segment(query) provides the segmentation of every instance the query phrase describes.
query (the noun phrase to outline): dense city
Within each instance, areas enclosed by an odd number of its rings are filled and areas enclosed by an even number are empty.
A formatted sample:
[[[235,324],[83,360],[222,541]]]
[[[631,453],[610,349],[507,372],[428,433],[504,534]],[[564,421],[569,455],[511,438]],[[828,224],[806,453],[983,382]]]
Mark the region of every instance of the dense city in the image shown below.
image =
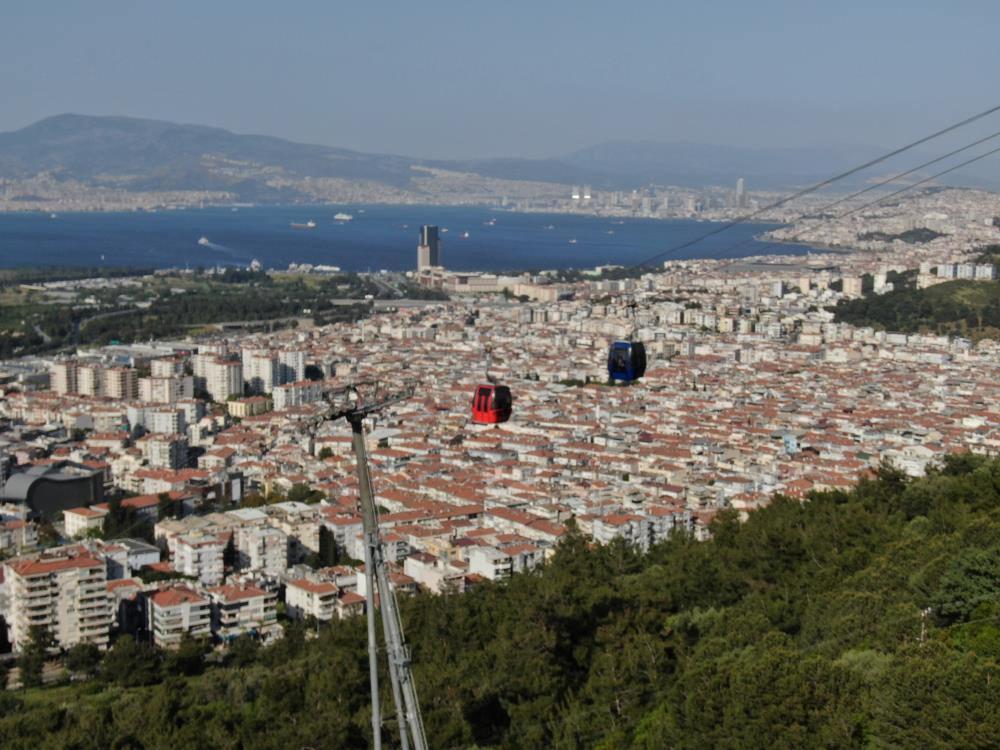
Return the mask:
[[[806,237],[838,251],[795,258],[762,256],[731,261],[666,259],[659,270],[611,278],[603,267],[570,282],[553,273],[511,275],[451,273],[435,227],[423,228],[411,283],[449,294],[448,300],[403,300],[381,304],[359,321],[268,330],[211,332],[178,340],[126,343],[4,362],[0,452],[4,480],[0,548],[5,556],[0,603],[13,653],[25,651],[41,625],[61,650],[89,643],[104,650],[114,634],[133,634],[162,649],[175,649],[188,638],[211,638],[220,650],[246,636],[266,645],[280,638],[290,621],[323,622],[362,614],[365,607],[364,542],[350,424],[330,419],[332,395],[360,382],[413,393],[367,420],[367,445],[384,548],[396,592],[459,593],[542,565],[568,532],[602,545],[620,539],[643,551],[678,531],[704,540],[717,513],[732,508],[744,518],[776,495],[804,499],[817,490],[845,489],[888,464],[917,477],[952,452],[995,453],[1000,445],[1000,346],[993,338],[898,332],[836,321],[837,302],[886,293],[909,271],[921,288],[960,278],[995,285],[996,266],[976,258],[996,237],[1000,203],[990,192],[931,191],[820,230],[805,221],[774,232],[774,240]],[[643,341],[649,362],[643,379],[624,383],[608,378],[607,348],[615,341]],[[501,424],[478,424],[469,405],[480,383],[505,383],[513,395],[512,417]],[[929,241],[907,242],[896,235],[917,228],[934,233]],[[143,282],[132,277],[98,282],[122,290]]]

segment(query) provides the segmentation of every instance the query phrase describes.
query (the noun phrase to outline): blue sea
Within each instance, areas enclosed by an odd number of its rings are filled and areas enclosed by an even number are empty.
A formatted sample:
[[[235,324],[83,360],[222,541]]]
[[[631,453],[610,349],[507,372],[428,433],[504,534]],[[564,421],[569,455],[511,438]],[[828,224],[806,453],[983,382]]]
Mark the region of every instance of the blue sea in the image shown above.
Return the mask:
[[[293,206],[285,207],[224,207],[120,213],[0,214],[0,267],[52,265],[174,267],[246,266],[256,258],[267,268],[286,268],[290,263],[333,264],[347,271],[407,270],[415,267],[419,226],[426,223],[444,227],[442,264],[452,270],[535,270],[557,268],[587,268],[602,264],[635,264],[708,232],[718,225],[690,220],[612,219],[560,214],[513,213],[473,207],[407,206]],[[669,256],[674,259],[743,257],[763,253],[801,256],[813,248],[792,245],[773,247],[752,238],[777,225],[754,224],[736,226]],[[338,222],[332,217],[340,211],[354,215],[351,222]],[[313,230],[292,227],[311,221],[317,224]]]

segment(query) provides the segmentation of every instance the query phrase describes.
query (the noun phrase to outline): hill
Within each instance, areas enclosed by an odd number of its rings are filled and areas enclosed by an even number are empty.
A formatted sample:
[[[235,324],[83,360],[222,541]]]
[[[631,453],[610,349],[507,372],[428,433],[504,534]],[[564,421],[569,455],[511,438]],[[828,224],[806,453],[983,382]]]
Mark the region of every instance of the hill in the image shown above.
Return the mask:
[[[220,128],[128,117],[64,114],[45,119],[16,131],[0,133],[0,178],[21,181],[20,194],[29,205],[39,176],[56,181],[79,196],[88,186],[133,192],[200,191],[237,200],[265,203],[378,200],[409,202],[431,199],[449,202],[506,197],[565,196],[567,184],[588,184],[598,189],[630,189],[649,184],[686,186],[731,185],[742,175],[751,190],[787,188],[813,182],[874,156],[880,150],[867,147],[837,148],[745,148],[701,144],[615,141],[548,159],[496,158],[488,159],[436,160],[389,154],[373,154],[322,145],[298,143],[270,136],[238,134]],[[53,186],[45,182],[46,196]]]
[[[911,480],[887,467],[852,491],[813,494],[806,503],[779,498],[741,523],[727,511],[713,522],[714,539],[700,543],[678,536],[642,555],[620,544],[594,548],[572,534],[545,568],[498,585],[485,584],[463,595],[414,597],[402,606],[431,748],[614,748],[704,750],[843,748],[993,748],[1000,733],[1000,470],[1000,461],[970,455],[951,456],[925,479]],[[0,695],[0,745],[11,750],[42,747],[363,748],[370,746],[364,620],[360,617],[325,628],[311,641],[295,626],[278,645],[258,650],[249,642],[236,642],[223,666],[203,669],[198,651],[187,647],[164,659],[125,638],[104,657],[96,680]]]
[[[908,332],[926,332],[979,338],[1000,336],[1000,282],[955,280],[920,289],[895,290],[886,294],[867,296],[861,299],[840,301],[833,309],[836,321],[859,326],[870,326],[891,331]]]

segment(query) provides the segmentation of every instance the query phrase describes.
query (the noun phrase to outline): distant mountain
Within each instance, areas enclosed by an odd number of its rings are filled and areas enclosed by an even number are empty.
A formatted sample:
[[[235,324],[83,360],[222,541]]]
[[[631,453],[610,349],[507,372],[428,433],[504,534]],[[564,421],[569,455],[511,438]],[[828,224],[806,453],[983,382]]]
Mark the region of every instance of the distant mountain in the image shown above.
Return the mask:
[[[785,189],[804,186],[824,180],[881,156],[888,149],[869,146],[838,146],[801,148],[759,148],[724,146],[683,142],[611,141],[574,152],[563,157],[560,161],[590,175],[595,186],[613,186],[647,184],[687,186],[730,185],[739,177],[745,178],[749,189]],[[934,158],[939,151],[929,152],[912,151],[863,172],[838,184],[841,188],[858,186],[874,179],[882,179]],[[1000,186],[996,164],[986,160],[942,178],[943,184],[993,188]],[[958,159],[953,159],[908,178],[917,180],[954,165]],[[963,158],[969,158],[978,152],[971,151]]]
[[[796,148],[749,148],[681,142],[676,143],[612,141],[574,152],[563,158],[564,162],[582,170],[607,175],[612,181],[629,180],[633,182],[689,186],[728,185],[741,176],[754,188],[774,188],[808,184],[841,172],[881,154],[882,149],[863,147]]]
[[[458,200],[474,187],[480,197],[493,190],[505,195],[508,185],[488,183],[492,180],[591,185],[598,189],[628,189],[647,184],[690,186],[727,185],[744,176],[750,189],[793,187],[814,182],[876,156],[881,150],[867,147],[794,149],[788,148],[755,149],[690,143],[608,142],[553,159],[428,160],[397,155],[364,153],[336,147],[297,143],[269,136],[238,134],[219,128],[126,117],[65,114],[51,117],[17,131],[0,133],[0,178],[27,179],[45,172],[60,180],[139,191],[219,191],[253,202],[296,202],[344,194],[352,183],[365,183],[367,192],[354,196],[358,201],[385,188],[387,199],[451,196]],[[478,182],[454,175],[447,184],[435,180],[433,169],[478,176]],[[336,187],[316,188],[324,177],[339,181]]]
[[[302,144],[268,136],[240,135],[218,128],[125,117],[102,117],[67,114],[51,117],[17,131],[0,134],[0,176],[24,178],[47,170],[82,181],[101,181],[110,176],[127,176],[126,186],[134,189],[215,190],[235,189],[239,192],[275,192],[263,185],[255,167],[279,167],[291,176],[332,177],[354,180],[368,180],[402,187],[410,181],[410,158],[367,154],[332,147]]]

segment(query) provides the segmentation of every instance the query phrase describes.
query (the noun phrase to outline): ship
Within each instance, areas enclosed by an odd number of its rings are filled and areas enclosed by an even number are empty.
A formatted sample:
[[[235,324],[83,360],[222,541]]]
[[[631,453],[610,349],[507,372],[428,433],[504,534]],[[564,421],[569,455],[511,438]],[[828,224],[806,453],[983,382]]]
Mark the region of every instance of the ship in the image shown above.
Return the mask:
[[[353,215],[343,212],[335,214],[333,218],[338,221],[344,221],[344,222],[353,220]]]
[[[208,238],[204,236],[201,236],[196,243],[202,246],[208,246],[211,244]]]
[[[315,221],[310,220],[305,223],[290,222],[291,228],[302,229],[313,229],[317,226]]]

